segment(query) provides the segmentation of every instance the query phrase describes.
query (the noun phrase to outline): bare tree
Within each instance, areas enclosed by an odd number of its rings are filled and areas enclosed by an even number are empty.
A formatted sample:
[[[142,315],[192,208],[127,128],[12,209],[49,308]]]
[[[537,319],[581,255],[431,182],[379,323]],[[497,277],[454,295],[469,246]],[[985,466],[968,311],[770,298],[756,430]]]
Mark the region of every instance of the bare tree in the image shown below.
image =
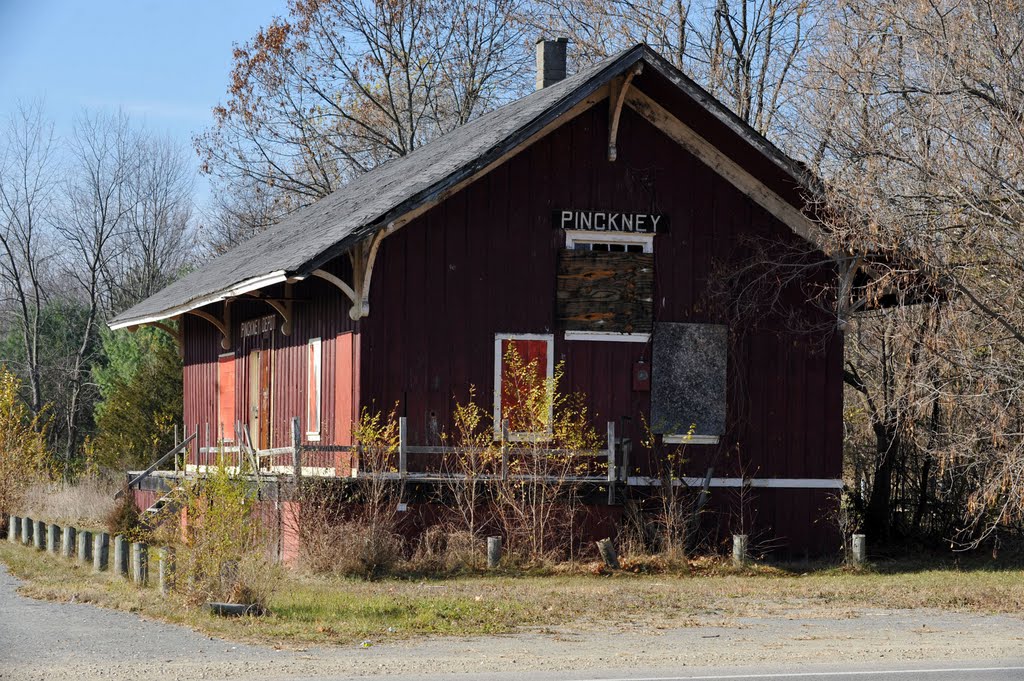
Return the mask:
[[[867,472],[870,517],[883,530],[892,521],[918,526],[928,497],[961,519],[950,534],[971,546],[1002,527],[1024,522],[1024,419],[1018,392],[1024,378],[1021,347],[1024,342],[1024,250],[1020,235],[1024,205],[1024,9],[1009,0],[938,0],[924,4],[843,0],[829,17],[829,42],[813,59],[806,84],[814,94],[800,119],[806,156],[828,182],[830,204],[836,208],[828,227],[836,252],[884,252],[894,255],[889,264],[872,263],[881,285],[863,301],[888,293],[898,298],[910,283],[928,280],[939,296],[947,298],[940,311],[913,313],[890,311],[858,320],[850,345],[850,386],[862,397],[877,435],[874,461]],[[899,507],[913,516],[900,519]],[[907,481],[916,502],[908,500]]]
[[[2,250],[0,265],[5,301],[4,310],[14,322],[21,340],[25,357],[24,373],[29,387],[29,406],[34,416],[38,416],[46,402],[42,386],[39,353],[43,304],[45,299],[43,282],[47,260],[51,254],[46,225],[54,199],[56,154],[52,124],[44,118],[41,102],[29,105],[21,105],[8,121],[0,147],[0,246]]]
[[[194,175],[184,151],[169,139],[150,136],[143,133],[132,133],[130,158],[126,160],[130,167],[125,193],[126,212],[124,230],[118,230],[120,242],[116,251],[120,257],[109,259],[116,272],[108,272],[106,277],[117,282],[109,297],[113,311],[121,310],[155,293],[176,278],[186,266],[194,250],[194,235],[192,231]]]
[[[248,42],[236,48],[227,103],[214,108],[215,126],[194,139],[205,170],[214,176],[224,192],[250,197],[255,185],[270,188],[280,214],[329,194],[348,179],[394,157],[406,155],[434,137],[457,126],[523,89],[529,81],[521,66],[529,57],[520,13],[529,6],[525,0],[491,0],[467,4],[439,0],[291,0],[288,17],[276,19]]]
[[[111,261],[123,252],[125,232],[128,228],[128,217],[136,206],[130,183],[132,173],[137,170],[134,154],[134,141],[127,117],[121,113],[109,116],[84,114],[77,120],[71,142],[71,168],[63,189],[63,210],[53,218],[53,225],[63,242],[65,272],[76,285],[71,292],[84,307],[85,314],[75,330],[78,341],[72,356],[67,358],[66,395],[62,415],[66,426],[63,458],[65,475],[70,475],[79,440],[79,430],[82,416],[83,392],[87,388],[91,352],[95,349],[97,327],[110,307],[117,283],[107,280]]]
[[[786,108],[797,84],[811,46],[818,38],[819,2],[812,0],[707,0],[689,3],[678,0],[571,0],[564,2],[542,0],[547,29],[570,37],[570,44],[578,60],[585,63],[595,61],[640,42],[646,42],[694,78],[745,121],[762,133],[780,133],[784,126],[779,116]]]

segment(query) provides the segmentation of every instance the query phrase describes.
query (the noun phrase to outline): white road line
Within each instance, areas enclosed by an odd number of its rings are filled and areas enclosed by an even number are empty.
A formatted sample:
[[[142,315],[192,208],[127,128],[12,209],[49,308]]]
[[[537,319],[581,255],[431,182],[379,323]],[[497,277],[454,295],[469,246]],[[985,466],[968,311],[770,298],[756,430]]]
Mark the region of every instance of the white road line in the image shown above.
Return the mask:
[[[1000,671],[1024,671],[1024,666],[1010,666],[1006,667],[948,668],[937,668],[890,670],[825,671],[809,672],[765,673],[730,675],[673,676],[665,677],[633,677],[611,678],[577,679],[572,681],[701,681],[743,679],[773,679],[802,678],[820,676],[830,677],[851,676],[925,674],[935,674]]]

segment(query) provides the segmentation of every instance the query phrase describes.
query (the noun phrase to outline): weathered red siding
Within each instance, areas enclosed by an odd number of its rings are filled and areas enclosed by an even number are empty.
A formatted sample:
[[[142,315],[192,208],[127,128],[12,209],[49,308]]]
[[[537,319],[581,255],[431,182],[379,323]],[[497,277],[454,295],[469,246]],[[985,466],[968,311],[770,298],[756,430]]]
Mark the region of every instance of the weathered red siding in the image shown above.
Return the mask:
[[[618,161],[607,161],[608,107],[599,104],[384,239],[373,273],[369,316],[357,323],[348,318],[349,300],[329,283],[313,278],[294,284],[295,318],[292,335],[273,334],[273,446],[289,445],[291,416],[306,417],[306,342],[314,336],[323,339],[322,443],[349,442],[350,431],[342,415],[356,416],[361,407],[386,411],[397,405],[399,414],[408,418],[410,444],[438,444],[439,433],[449,429],[453,404],[467,400],[472,385],[483,408],[491,411],[493,387],[495,333],[554,333],[556,362],[565,362],[565,389],[586,393],[599,430],[611,419],[634,444],[633,473],[652,474],[658,466],[639,446],[643,419],[650,409],[650,392],[633,390],[633,366],[639,361],[651,362],[650,345],[637,343],[565,341],[555,324],[556,265],[565,234],[552,226],[552,212],[561,208],[663,213],[671,217],[670,231],[655,237],[655,321],[731,323],[710,294],[722,271],[747,259],[753,243],[800,244],[790,230],[629,109],[623,111],[618,138]],[[687,475],[701,476],[713,464],[716,475],[767,478],[837,478],[841,477],[842,337],[839,332],[796,333],[785,329],[784,319],[767,313],[756,323],[730,326],[727,432],[719,445],[689,446]],[[819,548],[830,534],[818,518],[834,506],[828,490],[762,489],[751,495],[753,515],[781,541]],[[190,430],[216,421],[215,385],[219,335],[206,320],[185,316],[185,423]],[[736,144],[735,135],[682,97],[650,91],[731,155],[783,195],[795,198],[797,189],[780,181],[777,167]],[[236,415],[247,420],[249,368],[246,355],[256,340],[236,340]],[[232,332],[237,334],[240,322],[273,313],[265,302],[248,301],[231,304]],[[806,300],[807,291],[785,290],[782,297],[811,319],[820,314]],[[339,346],[351,360],[352,392],[338,399],[347,365],[337,357]],[[344,256],[326,267],[350,282],[350,268]],[[306,465],[344,468],[348,463],[326,455]],[[267,290],[266,295],[284,297],[284,285]],[[715,490],[719,501],[731,492]],[[818,273],[827,282],[831,271]]]

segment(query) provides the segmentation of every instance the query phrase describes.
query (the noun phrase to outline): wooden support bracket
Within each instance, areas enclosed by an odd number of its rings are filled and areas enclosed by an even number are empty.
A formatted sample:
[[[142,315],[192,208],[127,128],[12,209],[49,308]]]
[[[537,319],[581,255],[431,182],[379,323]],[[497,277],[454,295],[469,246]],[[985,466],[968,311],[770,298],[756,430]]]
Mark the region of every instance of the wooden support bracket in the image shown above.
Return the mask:
[[[353,275],[353,287],[335,275],[321,269],[313,270],[312,275],[329,282],[337,287],[351,300],[352,304],[349,313],[350,319],[357,320],[369,315],[369,292],[373,269],[380,245],[384,238],[393,233],[404,223],[391,222],[387,227],[373,235],[370,239],[358,243],[349,252]]]
[[[207,321],[217,328],[222,334],[221,347],[225,350],[231,349],[231,336],[229,306],[225,302],[225,318],[223,321],[211,314],[200,310],[191,310],[187,313],[201,318]]]
[[[293,330],[294,308],[291,292],[293,284],[285,283],[285,300],[279,300],[268,298],[262,299],[269,305],[282,317],[281,333],[285,336],[290,336]]]
[[[609,100],[609,128],[608,151],[608,160],[613,163],[617,158],[617,136],[622,108],[625,103],[627,94],[633,78],[642,72],[643,64],[638,62],[627,74],[612,82]]]

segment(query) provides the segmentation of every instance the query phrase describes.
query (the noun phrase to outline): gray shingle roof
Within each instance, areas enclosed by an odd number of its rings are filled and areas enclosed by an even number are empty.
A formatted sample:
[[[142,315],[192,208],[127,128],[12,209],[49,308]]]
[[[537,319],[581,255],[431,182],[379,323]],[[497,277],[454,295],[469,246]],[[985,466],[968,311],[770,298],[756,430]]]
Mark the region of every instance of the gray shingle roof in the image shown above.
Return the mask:
[[[395,159],[354,179],[338,191],[285,218],[281,222],[207,263],[109,321],[113,329],[166,318],[262,285],[283,281],[286,276],[306,275],[360,239],[425,202],[442,189],[475,173],[576,105],[614,77],[642,59],[686,91],[777,162],[788,159],[648,47],[640,44],[583,70],[574,75],[487,114],[444,135],[404,157]]]

